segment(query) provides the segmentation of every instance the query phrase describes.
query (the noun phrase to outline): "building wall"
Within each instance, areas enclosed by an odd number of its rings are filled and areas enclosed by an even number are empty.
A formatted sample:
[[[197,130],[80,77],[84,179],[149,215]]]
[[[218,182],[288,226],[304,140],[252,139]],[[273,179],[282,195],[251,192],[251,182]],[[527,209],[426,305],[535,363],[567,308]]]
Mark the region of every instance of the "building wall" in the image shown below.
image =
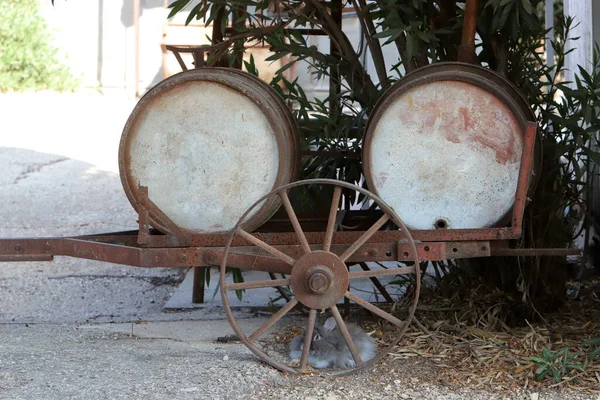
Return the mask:
[[[83,86],[90,87],[117,88],[133,91],[135,87],[135,43],[133,9],[133,0],[96,0],[76,1],[56,0],[53,7],[50,0],[41,0],[41,10],[55,36],[56,43],[63,53],[75,74],[82,77]],[[141,0],[139,62],[139,85],[142,91],[162,80],[160,44],[162,40],[162,34],[167,15],[163,0]]]
[[[133,0],[92,0],[78,1],[56,0],[53,7],[50,0],[40,0],[41,10],[51,28],[55,33],[55,40],[75,74],[82,77],[83,86],[123,89],[134,95],[136,87],[135,82],[136,72],[135,59],[136,51],[135,38]],[[139,33],[139,73],[138,89],[140,95],[164,78],[163,65],[170,74],[180,70],[174,56],[170,53],[163,54],[160,43],[179,44],[207,44],[205,36],[208,32],[201,21],[195,22],[195,26],[184,27],[185,13],[180,14],[167,25],[168,10],[165,8],[166,0],[140,0]],[[304,63],[293,70],[309,96],[326,97],[328,93],[328,80],[317,82],[312,74],[308,64]],[[347,14],[343,21],[344,30],[357,50],[360,45],[361,28],[355,15]],[[398,53],[394,46],[385,46],[383,50],[390,67],[398,61]],[[322,36],[312,36],[309,40],[325,52],[329,49],[329,38]],[[265,71],[265,79],[282,65],[264,63],[259,66],[259,71]],[[364,59],[373,79],[377,84],[377,78],[367,49]],[[256,53],[255,58],[264,58],[269,55],[263,49]]]

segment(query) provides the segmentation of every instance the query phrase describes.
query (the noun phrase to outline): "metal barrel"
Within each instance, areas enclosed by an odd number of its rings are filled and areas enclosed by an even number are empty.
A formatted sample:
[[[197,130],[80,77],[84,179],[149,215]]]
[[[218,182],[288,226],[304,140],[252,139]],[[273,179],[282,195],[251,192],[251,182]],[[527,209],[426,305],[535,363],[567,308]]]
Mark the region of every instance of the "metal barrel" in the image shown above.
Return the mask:
[[[363,148],[363,169],[368,187],[391,206],[411,229],[437,229],[441,228],[476,229],[502,225],[509,221],[515,199],[527,122],[537,120],[521,92],[508,81],[490,70],[469,64],[455,62],[432,64],[407,75],[392,86],[377,103],[367,125]],[[533,165],[529,181],[529,194],[534,190],[538,174],[533,171],[541,166],[541,153],[540,140],[536,140]]]
[[[119,150],[119,168],[124,191],[136,211],[142,203],[138,187],[147,186],[149,199],[185,234],[215,233],[228,231],[235,226],[239,218],[255,201],[276,188],[294,180],[300,169],[299,135],[291,112],[279,95],[264,82],[245,72],[227,68],[200,68],[179,73],[164,80],[147,92],[136,105],[124,127]],[[251,232],[268,220],[280,206],[280,200],[275,197],[258,208],[248,219],[243,228]],[[169,233],[159,217],[150,211],[150,223],[159,231]]]

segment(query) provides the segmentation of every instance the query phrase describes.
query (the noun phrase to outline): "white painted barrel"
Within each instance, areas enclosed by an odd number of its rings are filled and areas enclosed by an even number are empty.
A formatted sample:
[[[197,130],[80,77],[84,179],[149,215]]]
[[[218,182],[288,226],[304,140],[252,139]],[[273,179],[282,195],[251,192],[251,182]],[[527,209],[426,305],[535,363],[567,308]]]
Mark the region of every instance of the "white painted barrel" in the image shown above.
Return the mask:
[[[369,189],[373,191],[391,206],[408,227],[415,229],[434,229],[438,228],[471,229],[491,227],[505,221],[514,204],[522,153],[526,120],[532,116],[520,96],[514,96],[508,84],[488,70],[456,63],[452,65],[436,65],[414,75],[410,74],[395,84],[378,103],[369,121],[363,151],[363,167]]]
[[[268,85],[249,74],[231,69],[217,68],[204,68],[183,72],[166,79],[150,90],[137,104],[125,126],[121,140],[119,155],[120,174],[124,189],[131,203],[137,211],[140,202],[138,186],[147,186],[150,200],[180,229],[192,234],[222,232],[233,228],[241,216],[254,202],[274,189],[293,180],[299,169],[298,134],[289,110],[282,100]],[[280,206],[276,198],[269,203],[265,203],[248,218],[244,228],[251,231],[265,222]],[[155,228],[165,231],[158,218],[151,214],[150,219]]]

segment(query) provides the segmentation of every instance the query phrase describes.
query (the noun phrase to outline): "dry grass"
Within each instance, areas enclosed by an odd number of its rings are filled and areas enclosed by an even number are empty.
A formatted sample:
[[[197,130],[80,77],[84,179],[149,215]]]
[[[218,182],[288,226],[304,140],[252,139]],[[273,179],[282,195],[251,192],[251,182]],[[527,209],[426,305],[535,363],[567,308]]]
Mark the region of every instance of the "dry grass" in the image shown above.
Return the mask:
[[[424,359],[440,378],[447,382],[478,388],[492,388],[496,390],[513,390],[517,388],[562,386],[600,394],[600,356],[591,361],[588,357],[595,347],[583,344],[587,339],[600,338],[600,300],[594,292],[583,288],[581,293],[588,293],[583,297],[569,303],[560,313],[548,316],[540,323],[530,323],[518,328],[509,328],[498,319],[499,305],[485,303],[485,307],[478,307],[476,302],[457,303],[446,299],[429,298],[425,305],[422,300],[416,315],[422,325],[414,324],[390,355],[393,359],[404,359],[419,358]],[[556,384],[548,377],[540,382],[535,380],[536,364],[531,360],[531,356],[539,356],[544,347],[554,351],[566,348],[577,355],[576,363],[582,363],[582,368],[572,370]],[[385,335],[373,327],[381,343],[385,344]],[[587,287],[594,287],[593,281]]]

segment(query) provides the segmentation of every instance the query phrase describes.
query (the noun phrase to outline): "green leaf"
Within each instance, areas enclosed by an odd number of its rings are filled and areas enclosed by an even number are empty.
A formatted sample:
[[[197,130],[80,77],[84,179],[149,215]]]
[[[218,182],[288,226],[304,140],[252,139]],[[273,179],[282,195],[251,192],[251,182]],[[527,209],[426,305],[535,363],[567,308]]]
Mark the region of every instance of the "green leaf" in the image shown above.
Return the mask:
[[[389,42],[393,41],[403,34],[406,30],[403,28],[396,28],[392,29],[388,29],[381,32],[377,32],[377,33],[373,35],[373,38],[382,39],[380,38],[385,38],[389,37]]]
[[[270,56],[265,59],[267,61],[275,61],[280,59],[290,54],[290,52],[286,51],[280,51]]]
[[[256,67],[254,58],[252,54],[250,54],[250,57],[248,62],[244,60],[244,65],[246,69],[247,72],[254,76],[259,77],[259,72]]]
[[[168,6],[168,8],[172,8],[167,18],[169,19],[176,15],[178,13],[189,4],[191,0],[177,0]]]
[[[199,16],[199,11],[202,6],[202,3],[199,3],[192,9],[186,19],[185,23],[186,27],[196,16],[197,20]]]
[[[533,8],[531,4],[530,0],[521,0],[521,3],[524,9],[528,14],[532,14],[533,12]]]

